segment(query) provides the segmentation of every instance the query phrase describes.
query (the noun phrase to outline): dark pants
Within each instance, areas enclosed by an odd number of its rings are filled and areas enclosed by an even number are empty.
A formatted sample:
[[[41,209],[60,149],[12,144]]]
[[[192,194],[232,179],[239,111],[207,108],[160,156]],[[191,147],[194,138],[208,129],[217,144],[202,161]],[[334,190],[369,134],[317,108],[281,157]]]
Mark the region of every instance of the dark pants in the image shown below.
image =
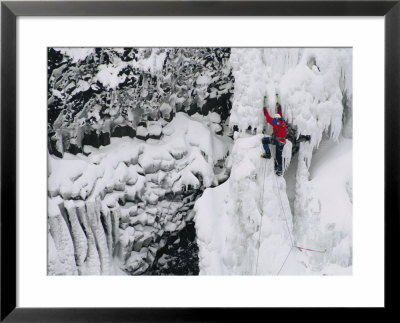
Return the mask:
[[[262,142],[265,152],[270,154],[270,150],[268,145],[271,144],[276,146],[276,159],[277,165],[279,170],[282,170],[282,153],[284,145],[284,144],[277,140],[277,139],[270,137],[264,137],[263,139],[262,137]]]

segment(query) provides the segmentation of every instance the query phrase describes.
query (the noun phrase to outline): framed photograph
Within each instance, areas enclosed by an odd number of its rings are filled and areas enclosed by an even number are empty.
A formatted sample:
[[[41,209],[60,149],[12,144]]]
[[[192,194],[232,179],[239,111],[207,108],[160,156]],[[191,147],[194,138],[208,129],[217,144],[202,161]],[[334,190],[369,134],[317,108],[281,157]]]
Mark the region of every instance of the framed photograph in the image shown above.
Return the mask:
[[[327,308],[370,307],[391,309],[394,304],[388,292],[397,280],[390,255],[396,253],[395,235],[399,233],[397,196],[399,79],[399,1],[141,1],[42,2],[2,1],[1,157],[1,321],[11,322],[35,320],[60,322],[99,321],[184,321],[237,320],[239,315],[274,308],[322,307]]]

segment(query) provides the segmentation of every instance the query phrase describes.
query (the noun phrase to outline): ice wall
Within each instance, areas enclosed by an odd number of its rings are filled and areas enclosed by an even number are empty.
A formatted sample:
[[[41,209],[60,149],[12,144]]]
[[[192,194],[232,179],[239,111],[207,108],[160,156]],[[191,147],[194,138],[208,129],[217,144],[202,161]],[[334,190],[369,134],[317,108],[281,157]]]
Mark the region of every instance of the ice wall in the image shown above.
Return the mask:
[[[196,225],[200,250],[200,266],[202,274],[278,274],[277,266],[289,253],[291,246],[303,246],[320,250],[329,249],[326,253],[301,252],[294,247],[281,274],[343,273],[341,269],[331,271],[327,269],[331,264],[343,268],[350,268],[352,263],[351,220],[351,202],[346,194],[337,202],[347,204],[341,216],[328,218],[325,209],[332,206],[317,193],[316,182],[309,180],[313,154],[322,142],[328,141],[337,145],[341,142],[344,125],[347,136],[351,138],[352,65],[351,49],[287,49],[255,48],[249,49],[233,48],[230,59],[235,84],[230,123],[230,127],[237,130],[230,162],[232,167],[230,179],[222,187],[214,188],[211,194],[207,189],[196,205]],[[311,135],[311,143],[301,143],[296,165],[294,210],[290,210],[284,178],[276,178],[271,165],[267,166],[264,175],[260,158],[262,133],[271,134],[273,130],[266,123],[262,111],[264,94],[268,99],[267,107],[270,114],[275,113],[275,97],[276,93],[283,108],[284,118],[297,130],[297,135]],[[351,178],[346,169],[344,179],[330,194],[334,195],[351,190]],[[284,147],[285,170],[292,160],[290,150]],[[213,205],[221,214],[208,209],[206,205]],[[351,167],[351,158],[344,163]],[[205,230],[212,225],[212,233]],[[315,176],[333,176],[321,173]],[[261,214],[263,218],[260,232]]]
[[[271,115],[275,112],[275,95],[279,93],[279,100],[283,108],[284,117],[298,129],[298,134],[311,134],[313,138],[312,144],[313,148],[317,146],[321,139],[322,133],[327,132],[336,140],[340,134],[342,126],[343,106],[342,102],[344,94],[351,103],[352,97],[352,60],[351,49],[314,48],[300,49],[293,48],[288,49],[258,48],[245,49],[241,48],[231,50],[230,62],[235,80],[234,95],[230,123],[233,128],[236,124],[241,131],[251,128],[261,132],[265,125],[265,121],[262,111],[264,94],[268,97],[268,108]]]
[[[234,87],[234,95],[230,120],[231,127],[238,126],[239,130],[243,131],[249,128],[256,129],[258,133],[261,133],[265,125],[265,119],[262,111],[263,107],[263,98],[265,94],[268,99],[268,107],[273,115],[275,104],[275,94],[279,92],[279,87],[282,76],[290,69],[297,65],[300,58],[301,49],[245,48],[232,48],[231,52],[230,61],[235,82]]]
[[[227,182],[215,188],[207,189],[195,205],[195,220],[198,237],[200,274],[207,275],[250,275],[277,274],[291,246],[292,217],[285,191],[285,182],[283,178],[276,178],[272,160],[266,160],[259,157],[261,153],[260,145],[261,135],[251,136],[244,135],[236,140],[227,164],[231,167],[231,173]]]

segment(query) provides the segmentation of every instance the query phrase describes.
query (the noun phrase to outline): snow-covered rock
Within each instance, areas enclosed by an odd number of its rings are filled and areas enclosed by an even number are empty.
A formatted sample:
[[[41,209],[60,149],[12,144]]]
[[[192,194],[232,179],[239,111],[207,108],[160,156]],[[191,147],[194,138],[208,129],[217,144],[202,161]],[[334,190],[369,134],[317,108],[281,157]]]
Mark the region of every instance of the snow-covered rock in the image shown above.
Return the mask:
[[[110,144],[110,137],[138,136],[141,140],[158,139],[162,135],[163,120],[170,121],[178,111],[206,115],[210,112],[218,113],[223,122],[229,115],[230,103],[233,87],[233,79],[229,64],[230,48],[111,48],[71,49],[49,48],[48,132],[50,153],[62,157],[65,152],[76,154],[83,151],[85,146],[89,145],[97,148]]]
[[[49,214],[51,256],[49,266],[49,274],[114,274],[116,266],[130,274],[144,274],[153,264],[157,251],[165,245],[169,235],[174,235],[186,226],[184,218],[189,210],[186,204],[205,188],[219,184],[219,178],[214,172],[214,165],[227,157],[232,139],[215,134],[211,128],[179,111],[173,120],[165,126],[166,132],[161,139],[148,142],[133,138],[113,138],[111,145],[97,149],[91,148],[88,156],[65,154],[64,159],[49,155],[49,203],[52,207]]]

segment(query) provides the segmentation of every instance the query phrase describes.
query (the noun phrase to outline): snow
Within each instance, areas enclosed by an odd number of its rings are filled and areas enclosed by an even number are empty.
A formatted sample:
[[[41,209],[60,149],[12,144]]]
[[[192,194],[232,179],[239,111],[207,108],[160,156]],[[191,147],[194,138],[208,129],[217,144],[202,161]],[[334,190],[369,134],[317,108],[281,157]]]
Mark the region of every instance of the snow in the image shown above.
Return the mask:
[[[149,133],[148,132],[147,128],[143,127],[144,126],[139,126],[137,129],[137,136],[143,137],[147,137]]]
[[[351,228],[351,197],[346,189],[347,183],[352,183],[352,140],[342,138],[341,142],[333,147],[325,153],[322,149],[316,152],[313,165],[310,169],[310,177],[313,184],[324,208],[321,214],[322,226],[334,221],[339,225],[338,215],[342,216],[341,220],[346,221],[339,226],[343,229]],[[336,196],[332,196],[334,191]],[[328,176],[334,174],[336,176]]]
[[[149,122],[147,126],[147,128],[149,135],[154,136],[160,136],[162,132],[162,127],[160,123],[156,122]]]
[[[164,61],[166,57],[166,54],[165,49],[152,48],[150,49],[146,48],[143,48],[139,49],[139,55],[142,53],[146,53],[150,50],[150,55],[146,58],[142,59],[138,61],[133,61],[130,63],[134,68],[138,68],[141,70],[146,71],[153,75],[157,75],[156,74],[161,72],[162,70]],[[143,55],[144,56],[147,54]]]
[[[74,48],[70,48],[64,47],[66,48],[53,48],[60,51],[71,58],[73,62],[77,62],[81,60],[83,60],[88,56],[94,52],[94,48],[88,48],[84,47],[80,48],[78,47]]]
[[[172,110],[172,108],[169,104],[164,102],[165,103],[162,103],[160,107],[160,111],[164,116],[169,115],[169,114]]]
[[[313,165],[310,169],[310,183],[314,188],[315,196],[320,202],[319,227],[318,229],[320,245],[328,250],[325,260],[326,262],[340,265],[344,267],[351,266],[352,262],[352,198],[351,194],[352,180],[352,140],[341,138],[340,143],[336,145],[328,140],[315,155]],[[302,225],[306,226],[308,225],[302,222]]]
[[[98,81],[103,84],[104,87],[107,87],[113,89],[117,88],[119,84],[120,83],[124,81],[126,76],[122,75],[120,76],[118,75],[124,66],[122,65],[101,65],[98,67],[99,71],[93,80],[94,82]]]
[[[73,159],[69,159],[67,154],[64,159],[56,159],[49,156],[48,161],[51,172],[48,182],[48,189],[50,196],[56,196],[60,187],[66,187],[66,191],[71,186],[73,181],[77,179],[83,172],[88,164],[81,160]]]
[[[78,93],[87,91],[90,87],[90,84],[88,82],[81,80],[79,80],[73,92],[71,92],[71,95],[76,95]]]

